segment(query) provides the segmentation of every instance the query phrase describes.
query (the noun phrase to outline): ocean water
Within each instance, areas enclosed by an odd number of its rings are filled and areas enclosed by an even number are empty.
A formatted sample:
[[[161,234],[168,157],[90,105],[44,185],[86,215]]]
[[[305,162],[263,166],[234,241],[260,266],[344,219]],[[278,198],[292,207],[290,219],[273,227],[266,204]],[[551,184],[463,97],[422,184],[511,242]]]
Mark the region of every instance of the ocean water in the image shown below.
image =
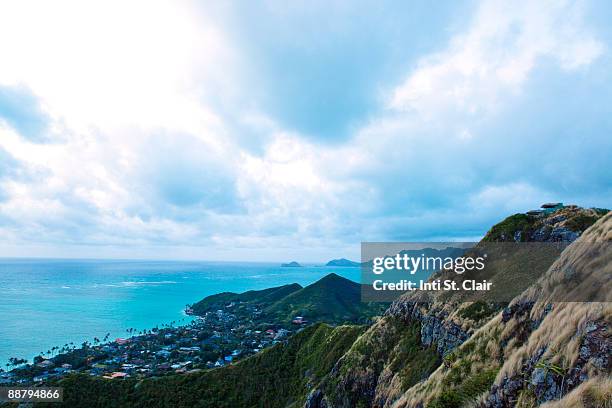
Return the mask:
[[[79,344],[94,337],[102,338],[109,332],[111,339],[129,336],[125,329],[132,328],[139,330],[173,322],[186,323],[191,319],[182,312],[186,304],[194,303],[206,296],[224,291],[239,292],[254,289],[261,289],[296,282],[305,286],[332,272],[359,282],[359,267],[339,267],[307,266],[300,268],[281,268],[279,264],[159,261],[77,260],[0,259],[0,363],[2,367],[10,357],[31,359],[41,352],[72,342]]]

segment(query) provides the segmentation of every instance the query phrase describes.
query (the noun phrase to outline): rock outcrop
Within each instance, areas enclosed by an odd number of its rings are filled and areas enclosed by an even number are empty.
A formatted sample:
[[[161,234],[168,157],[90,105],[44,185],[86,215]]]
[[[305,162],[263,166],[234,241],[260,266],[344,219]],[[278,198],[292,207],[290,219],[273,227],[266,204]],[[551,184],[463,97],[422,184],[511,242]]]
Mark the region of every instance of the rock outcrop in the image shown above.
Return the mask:
[[[609,312],[595,306],[585,308],[583,304],[568,308],[550,301],[541,301],[528,290],[525,295],[513,300],[508,306],[454,302],[444,299],[423,302],[417,295],[408,294],[395,301],[380,320],[364,333],[338,362],[326,380],[311,393],[307,404],[309,408],[366,406],[379,407],[451,407],[469,404],[491,407],[506,407],[530,399],[535,405],[563,397],[584,382],[609,371]],[[482,242],[556,242],[573,243],[589,226],[591,233],[584,239],[594,239],[594,231],[609,231],[612,226],[611,215],[604,216],[607,211],[569,206],[550,213],[534,215],[520,214],[510,217],[492,228]],[[430,354],[432,362],[416,381],[409,363],[398,362],[393,356],[406,347],[403,342],[410,332],[411,328],[419,353]],[[541,266],[540,276],[557,273],[551,266],[555,258]],[[562,361],[554,346],[561,348],[567,359]],[[572,256],[571,246],[564,251],[565,258]],[[474,306],[481,307],[474,314]],[[556,327],[564,327],[563,334]],[[566,267],[563,273],[571,275]]]

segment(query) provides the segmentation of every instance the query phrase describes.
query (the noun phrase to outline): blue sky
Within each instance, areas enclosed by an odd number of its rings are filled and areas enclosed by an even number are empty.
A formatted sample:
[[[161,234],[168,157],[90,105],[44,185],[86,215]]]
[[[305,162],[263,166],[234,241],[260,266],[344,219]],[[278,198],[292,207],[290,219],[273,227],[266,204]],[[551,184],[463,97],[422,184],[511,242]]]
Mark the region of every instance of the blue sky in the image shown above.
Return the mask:
[[[612,206],[612,178],[609,163],[612,150],[612,7],[605,1],[557,1],[510,3],[499,1],[415,2],[299,2],[217,3],[153,1],[87,3],[73,1],[41,2],[20,1],[0,4],[0,256],[322,261],[339,256],[358,258],[360,241],[411,240],[475,240],[505,216],[553,201],[608,208]]]

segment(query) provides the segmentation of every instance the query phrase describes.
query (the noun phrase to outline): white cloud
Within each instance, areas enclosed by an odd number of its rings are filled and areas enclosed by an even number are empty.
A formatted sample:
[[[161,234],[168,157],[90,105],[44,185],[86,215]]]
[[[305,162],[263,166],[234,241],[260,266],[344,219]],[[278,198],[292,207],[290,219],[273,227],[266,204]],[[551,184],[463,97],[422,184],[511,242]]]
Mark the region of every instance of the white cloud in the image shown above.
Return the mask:
[[[24,0],[3,3],[0,14],[0,86],[15,85],[25,86],[39,99],[43,108],[54,120],[52,129],[56,139],[82,138],[86,134],[96,139],[102,133],[120,148],[124,138],[131,138],[131,133],[155,131],[161,129],[194,134],[209,143],[212,149],[226,149],[228,144],[218,133],[223,133],[223,120],[201,100],[219,93],[233,94],[233,87],[240,86],[237,55],[219,27],[207,15],[200,14],[187,3],[161,0],[124,2],[120,1],[90,2],[63,0],[53,2]]]
[[[432,119],[434,115],[440,113],[458,115],[479,115],[494,111],[503,97],[520,91],[529,74],[540,60],[550,58],[558,61],[563,70],[574,70],[589,64],[602,54],[604,45],[590,33],[583,20],[583,8],[581,2],[555,1],[535,2],[531,1],[511,2],[493,0],[481,2],[468,30],[454,36],[446,50],[422,58],[403,83],[394,90],[389,101],[390,108],[402,111],[417,111],[423,118]]]
[[[554,2],[520,4],[491,1],[482,2],[466,30],[453,36],[443,50],[425,56],[388,97],[390,109],[375,117],[343,143],[323,145],[279,125],[279,121],[250,104],[251,67],[216,19],[191,9],[188,3],[161,1],[84,3],[19,1],[0,5],[0,85],[18,85],[33,91],[50,117],[51,144],[33,143],[2,122],[0,126],[0,146],[22,165],[27,176],[0,178],[0,234],[16,244],[127,246],[207,247],[227,251],[227,247],[300,249],[300,245],[327,252],[369,239],[438,237],[453,233],[474,236],[497,216],[542,200],[543,191],[530,180],[519,180],[533,156],[522,152],[521,139],[514,146],[491,131],[490,112],[501,112],[523,88],[538,63],[549,60],[568,73],[589,66],[604,52],[604,44],[587,29],[579,3]],[[506,160],[504,155],[518,152],[516,159]],[[191,257],[206,257],[207,253],[194,253]]]

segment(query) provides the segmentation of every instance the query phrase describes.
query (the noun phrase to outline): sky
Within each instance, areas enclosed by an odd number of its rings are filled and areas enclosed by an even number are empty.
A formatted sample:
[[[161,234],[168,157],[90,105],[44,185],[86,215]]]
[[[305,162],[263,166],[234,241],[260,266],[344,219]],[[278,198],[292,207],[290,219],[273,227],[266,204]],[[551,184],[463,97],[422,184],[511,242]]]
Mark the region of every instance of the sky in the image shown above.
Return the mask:
[[[410,1],[268,1],[249,2],[0,0],[0,257],[122,258],[320,262],[339,257],[358,259],[361,241],[477,241],[493,224],[512,214],[536,208],[544,202],[557,201],[589,207],[612,207],[612,5],[606,1]]]

